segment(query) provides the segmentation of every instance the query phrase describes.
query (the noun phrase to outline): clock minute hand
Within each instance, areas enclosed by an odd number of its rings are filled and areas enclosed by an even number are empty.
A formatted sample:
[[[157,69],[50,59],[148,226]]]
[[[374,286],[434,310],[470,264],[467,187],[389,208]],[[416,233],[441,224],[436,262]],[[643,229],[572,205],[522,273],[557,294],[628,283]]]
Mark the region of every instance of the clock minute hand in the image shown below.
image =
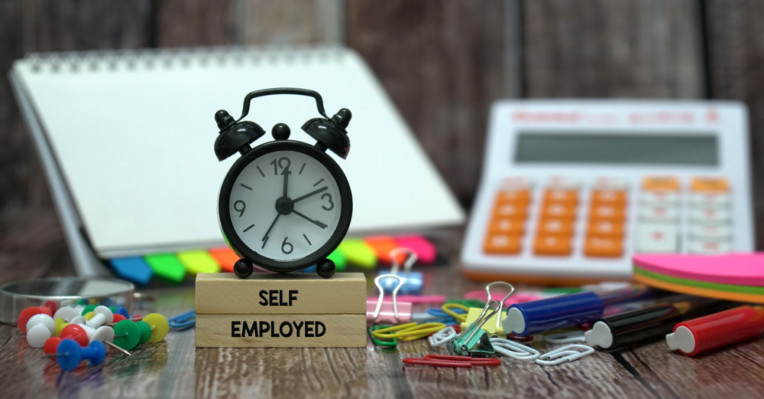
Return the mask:
[[[318,189],[292,200],[293,203],[295,203],[302,200],[307,198],[324,191],[328,189],[328,185]]]
[[[262,239],[263,243],[262,247],[263,249],[268,240],[270,232],[276,223],[281,214],[279,213],[278,212],[272,223],[266,232]]]
[[[299,216],[324,229],[329,226],[317,220],[312,219],[305,215],[293,209],[292,213],[294,213]]]

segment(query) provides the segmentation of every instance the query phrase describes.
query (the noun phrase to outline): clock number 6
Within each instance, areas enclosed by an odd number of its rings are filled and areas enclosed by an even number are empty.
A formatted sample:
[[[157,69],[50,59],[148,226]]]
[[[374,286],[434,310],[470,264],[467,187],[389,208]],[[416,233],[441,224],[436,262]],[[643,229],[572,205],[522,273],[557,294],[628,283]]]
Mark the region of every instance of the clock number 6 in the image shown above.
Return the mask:
[[[239,212],[239,217],[242,217],[245,211],[246,205],[243,200],[239,200],[235,201],[233,206],[235,211]]]
[[[274,160],[269,163],[274,166],[274,174],[278,176],[278,167],[282,168],[282,174],[287,173],[291,164],[291,162],[289,158],[285,157],[281,157],[279,158]]]
[[[287,242],[288,237],[285,237],[281,247],[282,252],[286,254],[291,254],[293,251],[293,246],[291,243]]]
[[[330,211],[334,208],[334,204],[332,200],[332,196],[328,193],[326,193],[321,196],[321,199],[327,199],[328,203],[328,208],[326,204],[324,205],[322,205],[322,209],[327,210],[325,211]]]

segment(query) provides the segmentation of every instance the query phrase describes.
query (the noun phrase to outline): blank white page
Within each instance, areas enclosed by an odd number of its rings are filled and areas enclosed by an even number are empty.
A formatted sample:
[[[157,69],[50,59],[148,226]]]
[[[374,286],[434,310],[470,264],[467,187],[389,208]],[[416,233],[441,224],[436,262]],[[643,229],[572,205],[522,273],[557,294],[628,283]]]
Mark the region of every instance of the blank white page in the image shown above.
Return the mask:
[[[27,57],[13,66],[37,113],[91,241],[99,255],[108,257],[220,245],[224,242],[218,225],[217,204],[221,181],[239,154],[219,163],[212,148],[218,132],[213,113],[224,108],[237,120],[241,113],[243,97],[250,91],[276,87],[308,88],[321,93],[328,116],[345,106],[354,113],[348,129],[352,148],[346,161],[331,154],[348,176],[355,204],[350,232],[409,230],[463,222],[463,212],[381,87],[360,57],[346,48],[274,50],[252,49],[209,49],[149,52],[81,53]],[[291,127],[293,139],[314,143],[300,128],[303,122],[318,115],[313,98],[284,95],[254,99],[248,117],[269,132],[253,145],[271,141],[270,130],[276,122],[285,122]]]

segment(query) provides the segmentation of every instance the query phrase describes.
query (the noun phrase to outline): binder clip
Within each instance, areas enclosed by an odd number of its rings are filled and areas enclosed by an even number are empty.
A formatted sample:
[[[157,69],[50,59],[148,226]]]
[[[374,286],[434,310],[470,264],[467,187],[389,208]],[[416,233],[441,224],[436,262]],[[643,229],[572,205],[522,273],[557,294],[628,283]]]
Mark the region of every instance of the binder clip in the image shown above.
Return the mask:
[[[413,265],[417,262],[418,258],[416,253],[409,249],[400,247],[392,250],[389,256],[391,260],[392,264],[389,274],[398,275],[404,278],[404,283],[400,290],[400,294],[411,295],[419,295],[423,288],[423,273],[411,271]],[[382,282],[383,287],[388,290],[393,289],[396,283],[393,279],[384,279]],[[400,274],[401,262],[403,267],[403,272]]]
[[[451,347],[457,354],[467,356],[482,356],[494,354],[495,352],[488,335],[482,328],[485,323],[502,309],[501,302],[492,300],[483,309],[479,317],[459,334],[451,343]],[[492,308],[490,313],[487,311]]]
[[[386,323],[395,324],[411,322],[412,316],[412,304],[409,302],[397,302],[397,294],[404,282],[404,279],[397,275],[391,274],[386,274],[375,277],[374,282],[379,292],[379,296],[376,302],[372,300],[367,300],[366,305],[366,309],[367,321],[374,324]],[[397,279],[398,283],[392,291],[392,301],[384,301],[385,290],[381,284],[381,279]]]
[[[485,322],[481,329],[485,330],[491,337],[506,337],[506,333],[503,329],[501,322],[506,316],[506,311],[503,310],[503,305],[510,297],[514,292],[514,287],[508,283],[500,281],[496,281],[486,285],[485,290],[489,301],[496,301],[500,303],[500,310],[495,315]],[[482,310],[478,308],[470,308],[466,317],[461,326],[463,329],[477,320],[484,313],[487,308],[487,304]],[[508,287],[509,289],[508,293],[500,300],[492,299],[497,296],[491,293],[491,287],[496,285],[503,285]]]

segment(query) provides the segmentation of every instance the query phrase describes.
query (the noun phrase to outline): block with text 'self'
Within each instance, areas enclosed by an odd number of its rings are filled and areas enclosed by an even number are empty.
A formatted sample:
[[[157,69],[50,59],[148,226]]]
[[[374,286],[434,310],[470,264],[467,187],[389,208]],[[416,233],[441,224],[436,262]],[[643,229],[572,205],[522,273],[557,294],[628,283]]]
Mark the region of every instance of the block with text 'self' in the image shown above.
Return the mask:
[[[239,279],[231,273],[217,274],[198,274],[196,281],[195,307],[196,311],[196,347],[362,347],[366,345],[366,281],[363,273],[338,273],[330,279],[324,279],[312,274],[255,274],[247,279]]]

